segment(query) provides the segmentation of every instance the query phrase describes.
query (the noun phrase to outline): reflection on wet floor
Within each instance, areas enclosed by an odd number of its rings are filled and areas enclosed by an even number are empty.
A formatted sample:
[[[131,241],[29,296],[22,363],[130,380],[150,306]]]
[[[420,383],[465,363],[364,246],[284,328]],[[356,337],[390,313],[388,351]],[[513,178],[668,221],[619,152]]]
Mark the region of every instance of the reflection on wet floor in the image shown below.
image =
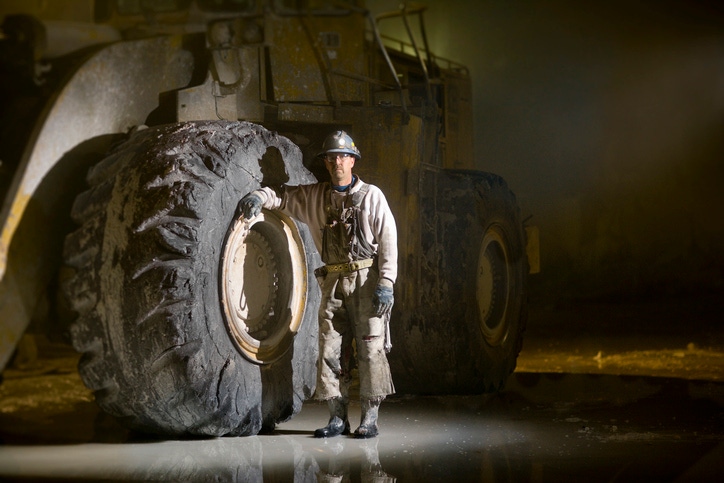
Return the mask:
[[[160,441],[133,434],[99,411],[75,370],[77,356],[63,353],[35,365],[5,371],[5,380],[0,387],[0,481],[253,481],[276,482],[340,481],[718,481],[724,472],[724,337],[717,310],[698,313],[698,320],[683,317],[691,312],[691,304],[674,307],[606,307],[584,312],[579,309],[533,312],[517,369],[502,392],[495,395],[393,397],[382,403],[379,438],[359,441],[345,436],[323,440],[312,438],[313,430],[327,423],[327,406],[309,401],[294,419],[279,426],[273,434],[252,437]],[[360,415],[359,403],[352,402],[349,416],[354,426]],[[680,320],[687,320],[685,337],[681,335]],[[647,322],[642,313],[653,313],[657,316]]]
[[[0,448],[0,477],[39,481],[77,481],[83,479],[111,481],[147,480],[174,481],[254,481],[277,482],[336,481],[555,481],[566,480],[597,481],[628,480],[642,475],[670,481],[680,477],[708,478],[724,469],[724,414],[724,383],[674,379],[530,373],[516,375],[503,393],[490,396],[399,397],[384,401],[380,415],[380,437],[368,441],[346,437],[315,439],[311,434],[328,419],[326,406],[310,401],[292,421],[281,424],[273,434],[242,438],[225,438],[166,441],[151,440],[129,433],[87,401],[50,408],[16,407],[0,414],[0,430],[5,442]],[[351,421],[359,419],[359,404],[350,405]],[[33,427],[22,424],[40,413]]]
[[[377,447],[379,440],[359,441],[315,441],[316,445],[305,444],[304,439],[290,435],[280,434],[242,438],[224,438],[196,441],[175,441],[111,444],[90,443],[80,446],[11,446],[0,449],[0,470],[2,475],[42,479],[130,481],[148,480],[161,481],[276,481],[280,482],[331,481],[344,477],[348,479],[353,472],[365,481],[387,477],[381,467]]]

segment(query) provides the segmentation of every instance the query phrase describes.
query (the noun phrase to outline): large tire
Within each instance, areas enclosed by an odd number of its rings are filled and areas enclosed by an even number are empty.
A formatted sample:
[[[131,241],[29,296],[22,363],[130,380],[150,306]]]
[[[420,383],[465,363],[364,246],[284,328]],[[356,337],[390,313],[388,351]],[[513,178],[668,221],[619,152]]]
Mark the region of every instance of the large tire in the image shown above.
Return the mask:
[[[316,374],[318,287],[311,268],[319,259],[307,228],[278,213],[265,212],[250,223],[234,220],[238,200],[262,184],[309,184],[317,181],[302,165],[300,150],[287,139],[254,124],[239,122],[190,122],[139,131],[88,174],[91,189],[78,197],[71,215],[82,226],[66,238],[65,260],[75,271],[65,290],[78,317],[71,330],[74,347],[83,354],[78,369],[85,384],[94,391],[98,405],[133,430],[169,436],[253,435],[295,415],[314,391]]]
[[[479,243],[471,247],[468,260],[474,260],[478,263],[466,266],[467,290],[474,287],[474,297],[468,296],[468,300],[476,300],[466,318],[471,326],[470,330],[476,335],[473,339],[481,342],[471,348],[477,367],[473,384],[486,392],[494,392],[502,389],[509,376],[515,369],[518,356],[522,348],[523,336],[527,324],[528,308],[527,276],[529,268],[526,252],[526,236],[515,196],[501,177],[488,173],[483,173],[474,181],[476,195],[475,204],[482,231],[472,230],[477,235],[471,239]]]
[[[528,265],[525,250],[525,233],[515,197],[501,177],[488,173],[461,171],[441,171],[428,174],[435,177],[434,183],[428,181],[427,185],[437,187],[433,194],[429,194],[423,199],[422,214],[426,229],[422,236],[419,299],[408,313],[396,307],[399,323],[393,323],[391,363],[396,386],[402,393],[459,394],[494,392],[502,388],[515,366],[521,347],[527,319],[527,279]]]

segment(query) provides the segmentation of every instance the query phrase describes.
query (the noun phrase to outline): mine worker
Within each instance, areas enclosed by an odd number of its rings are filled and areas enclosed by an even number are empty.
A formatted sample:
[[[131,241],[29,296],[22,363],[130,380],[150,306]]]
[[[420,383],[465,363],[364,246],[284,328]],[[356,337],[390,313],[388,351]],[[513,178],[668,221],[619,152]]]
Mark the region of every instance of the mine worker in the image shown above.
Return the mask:
[[[258,215],[262,208],[281,210],[307,224],[310,228],[324,265],[315,271],[321,287],[322,296],[319,313],[319,354],[316,399],[327,401],[330,413],[328,425],[315,430],[315,437],[330,437],[349,433],[348,407],[351,372],[356,361],[359,373],[361,412],[360,426],[353,432],[357,438],[372,438],[378,435],[377,419],[380,403],[386,396],[395,393],[386,353],[391,346],[389,339],[389,315],[394,302],[393,287],[397,274],[397,236],[395,220],[384,195],[378,187],[364,182],[351,170],[362,155],[352,139],[345,131],[335,131],[325,139],[321,154],[332,181],[300,186],[284,186],[280,193],[268,187],[251,192],[239,202],[239,212],[247,219]],[[356,344],[356,358],[353,352],[353,339]]]

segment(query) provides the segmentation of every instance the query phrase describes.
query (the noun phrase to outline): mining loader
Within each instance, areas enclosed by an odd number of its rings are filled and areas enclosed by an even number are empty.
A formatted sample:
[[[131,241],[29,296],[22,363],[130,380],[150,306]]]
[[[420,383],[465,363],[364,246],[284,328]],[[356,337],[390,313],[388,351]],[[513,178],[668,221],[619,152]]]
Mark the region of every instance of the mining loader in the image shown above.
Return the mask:
[[[353,137],[362,154],[355,172],[384,191],[398,223],[399,272],[390,324],[392,348],[389,357],[397,394],[466,394],[498,391],[515,367],[526,323],[528,260],[525,229],[515,197],[501,176],[479,171],[473,145],[471,80],[466,66],[435,56],[428,48],[423,19],[424,6],[405,3],[393,12],[372,15],[361,2],[282,0],[117,0],[2,3],[1,72],[0,193],[2,197],[0,252],[0,366],[10,363],[22,334],[41,333],[67,341],[81,354],[77,370],[101,408],[132,430],[169,436],[254,435],[294,416],[315,390],[320,289],[313,270],[322,264],[307,226],[277,211],[266,211],[252,221],[238,217],[238,200],[257,187],[308,184],[327,179],[319,154],[324,137],[341,128]],[[381,25],[400,32],[401,40],[382,35]]]

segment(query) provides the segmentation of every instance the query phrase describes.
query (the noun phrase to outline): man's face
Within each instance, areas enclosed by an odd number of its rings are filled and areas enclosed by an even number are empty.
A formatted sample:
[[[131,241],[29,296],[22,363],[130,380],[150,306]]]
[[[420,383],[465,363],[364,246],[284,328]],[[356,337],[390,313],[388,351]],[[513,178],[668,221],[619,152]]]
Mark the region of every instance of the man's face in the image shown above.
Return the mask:
[[[350,155],[339,153],[327,153],[325,156],[325,164],[327,169],[330,174],[331,182],[336,186],[344,186],[350,184],[352,181],[352,169],[355,163],[355,157]]]

